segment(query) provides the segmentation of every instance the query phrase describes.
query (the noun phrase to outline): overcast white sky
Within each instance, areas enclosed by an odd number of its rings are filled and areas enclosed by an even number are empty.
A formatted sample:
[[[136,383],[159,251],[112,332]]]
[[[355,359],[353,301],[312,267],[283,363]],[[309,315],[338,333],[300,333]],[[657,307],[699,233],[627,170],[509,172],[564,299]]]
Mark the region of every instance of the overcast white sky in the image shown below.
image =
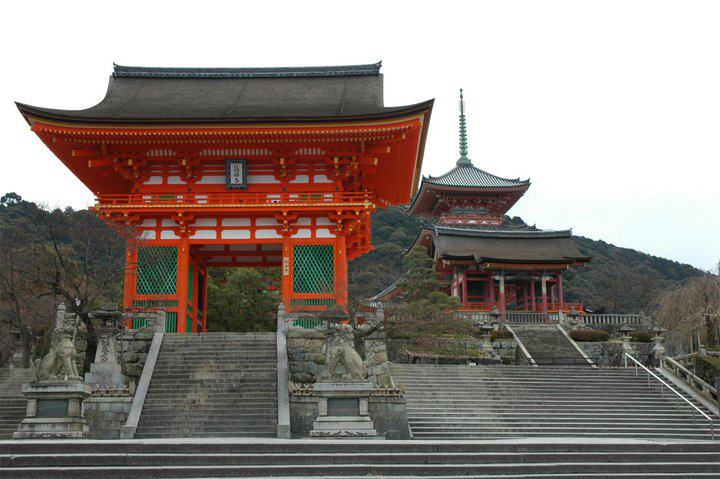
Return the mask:
[[[710,269],[720,257],[720,1],[472,1],[293,2],[131,1],[117,2],[1,2],[0,121],[3,143],[0,194],[12,190],[29,200],[78,208],[92,204],[92,195],[30,131],[12,101],[47,107],[82,109],[98,103],[104,94],[113,63],[150,66],[286,66],[347,64],[383,61],[386,105],[401,105],[436,98],[422,173],[437,176],[452,167],[457,158],[457,88],[465,88],[468,118],[470,155],[475,165],[499,176],[531,178],[533,186],[510,213],[542,228],[573,228],[574,233]]]

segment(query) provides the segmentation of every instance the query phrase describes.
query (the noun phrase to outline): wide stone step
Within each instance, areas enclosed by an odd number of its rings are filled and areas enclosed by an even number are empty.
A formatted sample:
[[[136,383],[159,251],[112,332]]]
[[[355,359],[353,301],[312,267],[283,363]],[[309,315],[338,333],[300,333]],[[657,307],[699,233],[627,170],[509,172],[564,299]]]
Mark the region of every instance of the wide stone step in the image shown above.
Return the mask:
[[[266,399],[259,397],[244,399],[237,398],[225,399],[210,398],[201,400],[197,399],[179,397],[177,398],[166,398],[154,400],[146,404],[142,410],[151,413],[167,406],[174,406],[174,409],[178,414],[190,408],[196,408],[198,412],[205,410],[220,410],[234,406],[237,408],[248,408],[252,409],[265,408],[274,408],[277,404],[277,399]],[[167,414],[173,414],[172,410],[168,410]]]
[[[10,467],[37,467],[81,465],[86,466],[151,466],[162,462],[178,465],[259,465],[266,464],[289,465],[310,465],[326,463],[339,464],[397,464],[400,459],[403,464],[423,465],[428,463],[439,464],[495,464],[499,463],[512,464],[564,462],[598,462],[612,460],[616,462],[632,462],[651,461],[655,463],[682,462],[700,462],[711,463],[717,460],[716,453],[712,452],[681,453],[683,452],[653,453],[619,452],[610,454],[606,453],[504,453],[436,453],[429,457],[426,453],[403,453],[400,457],[396,454],[368,453],[361,452],[336,454],[326,452],[320,453],[282,454],[145,454],[129,457],[124,454],[54,455],[41,456],[25,455],[8,457]]]
[[[481,477],[489,475],[504,476],[531,472],[535,474],[572,474],[576,477],[582,477],[581,474],[596,473],[601,470],[606,474],[635,473],[640,467],[646,475],[651,473],[674,474],[683,474],[689,470],[699,473],[716,473],[715,463],[691,462],[668,462],[658,463],[636,462],[559,462],[552,464],[544,463],[536,464],[501,463],[483,464],[422,464],[418,465],[406,464],[327,464],[307,465],[299,469],[296,465],[276,464],[250,465],[203,465],[202,477],[282,477],[301,476],[305,477],[368,476],[394,477],[411,476],[466,476]],[[115,473],[130,477],[177,478],[198,477],[198,468],[191,466],[170,465],[160,468],[153,466],[127,466],[114,468]],[[23,477],[46,477],[83,479],[87,478],[94,479],[103,468],[82,468],[78,467],[54,468],[33,467],[22,470],[6,468],[7,479],[19,477],[16,473],[25,471],[29,475]]]
[[[275,436],[277,425],[277,395],[276,346],[274,333],[166,335],[161,348],[139,423],[136,437],[174,437],[263,436]]]

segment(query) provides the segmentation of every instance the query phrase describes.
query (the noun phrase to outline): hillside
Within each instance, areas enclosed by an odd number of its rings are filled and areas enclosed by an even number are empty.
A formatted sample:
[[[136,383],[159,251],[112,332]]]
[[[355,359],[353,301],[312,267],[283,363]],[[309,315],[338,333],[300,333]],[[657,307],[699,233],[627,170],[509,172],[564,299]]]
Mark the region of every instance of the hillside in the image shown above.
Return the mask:
[[[566,301],[582,300],[587,309],[611,312],[637,312],[648,309],[650,303],[659,292],[684,279],[702,274],[700,270],[688,265],[625,248],[575,235],[581,251],[593,259],[587,267],[566,272],[564,285]],[[399,276],[399,260],[403,250],[411,245],[420,229],[423,220],[408,215],[399,207],[391,207],[375,213],[373,217],[373,239],[374,251],[350,263],[350,293],[356,297],[369,297],[390,285]],[[523,224],[521,217],[507,218],[511,224]]]
[[[567,300],[582,300],[588,309],[612,312],[636,312],[648,308],[648,303],[662,290],[686,278],[701,275],[701,271],[691,266],[583,237],[575,237],[583,253],[594,257],[588,267],[566,273],[564,286]],[[16,194],[4,195],[0,204],[0,256],[8,258],[13,249],[24,247],[26,240],[13,242],[10,231],[21,232],[40,242],[46,241],[43,231],[36,229],[39,218],[59,232],[57,239],[76,260],[83,257],[79,252],[84,241],[91,237],[101,244],[114,244],[118,240],[107,226],[87,210],[74,211],[70,209],[46,211],[32,203],[23,201]],[[352,298],[367,298],[390,286],[401,273],[400,262],[403,251],[411,245],[419,232],[422,222],[419,218],[407,215],[401,207],[389,207],[373,214],[373,237],[374,251],[350,262],[350,294]],[[122,274],[111,278],[96,278],[102,286],[102,292],[95,301],[118,302],[122,291]],[[103,251],[102,266],[115,265],[121,267],[124,261],[124,246]],[[0,262],[0,279],[7,275],[10,261]],[[507,219],[511,224],[522,224],[522,219],[516,217]],[[0,324],[5,316],[6,309],[0,307]]]

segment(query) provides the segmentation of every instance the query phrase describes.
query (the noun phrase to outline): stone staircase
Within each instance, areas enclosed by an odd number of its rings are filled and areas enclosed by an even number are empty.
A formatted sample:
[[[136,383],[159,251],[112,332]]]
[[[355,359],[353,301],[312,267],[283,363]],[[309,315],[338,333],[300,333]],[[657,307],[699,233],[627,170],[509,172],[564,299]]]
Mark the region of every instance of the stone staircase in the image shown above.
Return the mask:
[[[21,391],[22,385],[30,382],[33,378],[32,371],[28,368],[13,368],[15,369],[2,368],[0,371],[0,439],[12,439],[13,432],[17,431],[19,423],[24,419],[25,415],[27,402],[24,397]]]
[[[547,441],[487,441],[461,442],[346,440],[295,441],[258,439],[246,440],[232,438],[223,440],[183,439],[155,441],[22,441],[0,442],[0,476],[4,479],[53,479],[202,478],[237,477],[333,477],[356,478],[377,477],[414,478],[524,478],[541,479],[561,477],[570,479],[593,478],[710,478],[720,476],[720,442],[700,441],[696,442],[619,440],[614,442],[582,439]]]
[[[528,351],[530,355],[535,361],[537,365],[552,365],[559,366],[564,365],[585,366],[589,366],[588,362],[578,351],[570,341],[565,337],[555,324],[512,324],[513,330]]]
[[[217,437],[275,437],[277,426],[277,396],[276,345],[275,333],[205,333],[201,334],[166,334],[158,358],[135,436],[137,438]]]
[[[653,379],[648,387],[647,375],[641,374],[636,378],[634,369],[574,367],[570,366],[554,367],[491,366],[393,364],[391,370],[395,382],[406,386],[407,413],[411,431],[415,439],[471,439],[537,437],[561,437],[711,439],[710,423],[697,413],[693,416],[691,407],[681,400],[676,401],[668,390],[663,396]],[[714,426],[715,438],[720,438],[720,422],[715,416]],[[708,411],[698,405],[707,414],[712,417]]]

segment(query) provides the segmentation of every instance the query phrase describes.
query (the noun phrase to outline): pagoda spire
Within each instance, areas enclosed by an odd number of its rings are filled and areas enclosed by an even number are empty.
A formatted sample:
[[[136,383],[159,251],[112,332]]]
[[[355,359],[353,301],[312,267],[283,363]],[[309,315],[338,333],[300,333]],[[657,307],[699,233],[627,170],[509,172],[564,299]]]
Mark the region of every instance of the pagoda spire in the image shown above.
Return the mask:
[[[472,166],[472,162],[468,157],[467,135],[466,120],[464,110],[464,105],[463,90],[461,87],[460,92],[460,104],[459,127],[459,147],[460,157],[457,162],[457,166]]]

